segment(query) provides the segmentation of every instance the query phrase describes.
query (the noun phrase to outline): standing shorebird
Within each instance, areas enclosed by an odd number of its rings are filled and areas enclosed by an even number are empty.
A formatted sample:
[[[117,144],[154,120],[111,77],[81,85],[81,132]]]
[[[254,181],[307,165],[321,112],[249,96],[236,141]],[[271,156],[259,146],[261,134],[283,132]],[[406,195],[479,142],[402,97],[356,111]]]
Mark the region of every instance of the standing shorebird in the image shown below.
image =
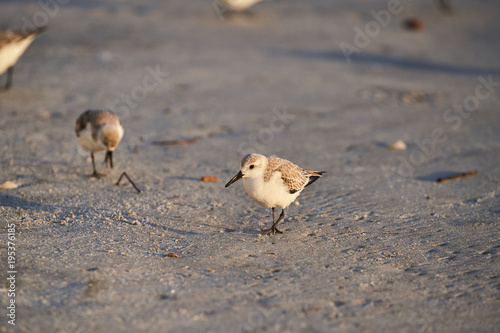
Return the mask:
[[[93,176],[97,178],[104,176],[103,174],[97,173],[95,165],[94,153],[106,152],[104,163],[109,167],[113,168],[113,163],[112,154],[122,139],[124,131],[118,116],[114,113],[110,111],[94,110],[87,110],[78,117],[75,126],[75,130],[80,146],[84,149],[90,152],[93,166]]]
[[[0,31],[0,75],[7,71],[7,80],[5,86],[5,90],[9,90],[12,85],[14,65],[34,39],[45,29],[44,27],[36,29],[22,32],[6,31]]]
[[[248,195],[255,201],[262,206],[272,208],[273,218],[273,224],[268,230],[261,230],[266,234],[283,233],[277,229],[278,222],[283,221],[285,210],[298,196],[305,187],[311,184],[321,177],[325,171],[315,171],[303,169],[297,165],[287,160],[272,156],[268,158],[259,154],[249,154],[242,159],[240,172],[233,177],[225,186],[226,188],[238,180],[242,178],[244,187]],[[275,207],[281,207],[282,211],[278,219],[275,222]]]

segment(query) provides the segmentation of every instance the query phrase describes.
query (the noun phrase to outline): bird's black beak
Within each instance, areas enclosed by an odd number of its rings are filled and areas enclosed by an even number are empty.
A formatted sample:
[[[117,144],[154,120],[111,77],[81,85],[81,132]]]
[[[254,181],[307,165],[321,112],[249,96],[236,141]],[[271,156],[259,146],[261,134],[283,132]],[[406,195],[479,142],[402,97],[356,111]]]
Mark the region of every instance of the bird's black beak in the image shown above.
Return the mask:
[[[240,171],[224,186],[226,187],[230,186],[232,184],[243,177],[243,175],[241,171]]]
[[[108,151],[106,152],[105,161],[106,167],[108,167],[113,168],[113,164],[112,153],[113,153],[112,151]]]

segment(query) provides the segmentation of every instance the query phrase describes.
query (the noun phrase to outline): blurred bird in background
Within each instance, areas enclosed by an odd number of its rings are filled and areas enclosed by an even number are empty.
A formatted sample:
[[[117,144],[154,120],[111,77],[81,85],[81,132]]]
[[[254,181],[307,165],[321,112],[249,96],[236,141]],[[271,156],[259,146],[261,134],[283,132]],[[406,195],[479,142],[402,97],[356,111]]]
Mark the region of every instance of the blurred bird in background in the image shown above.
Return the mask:
[[[9,30],[5,31],[0,31],[0,75],[7,72],[7,80],[4,89],[7,90],[11,88],[13,79],[13,72],[14,66],[18,60],[28,47],[39,34],[45,30],[45,27],[41,27],[36,29],[19,32]]]

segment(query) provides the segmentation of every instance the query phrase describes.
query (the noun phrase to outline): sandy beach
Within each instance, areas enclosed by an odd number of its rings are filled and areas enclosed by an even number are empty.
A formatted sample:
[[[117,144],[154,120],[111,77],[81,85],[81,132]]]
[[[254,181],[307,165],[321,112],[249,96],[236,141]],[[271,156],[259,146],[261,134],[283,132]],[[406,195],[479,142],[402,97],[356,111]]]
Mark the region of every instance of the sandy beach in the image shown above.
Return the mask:
[[[452,12],[441,11],[437,1],[263,1],[242,14],[219,13],[210,0],[135,1],[125,0],[81,1],[76,0],[30,1],[9,0],[0,2],[0,28],[27,29],[31,26],[48,25],[15,65],[12,89],[0,92],[0,184],[10,181],[18,187],[0,190],[2,290],[0,332],[500,332],[500,2],[452,0]],[[304,191],[286,211],[281,234],[266,236],[259,230],[271,226],[271,211],[250,200],[240,181],[225,189],[224,185],[238,172],[241,159],[251,152],[282,157],[310,170],[324,170],[328,173]],[[126,134],[114,153],[114,169],[104,168],[104,154],[96,154],[97,169],[108,175],[101,179],[87,177],[93,172],[89,153],[78,146],[74,129],[77,117],[86,109],[110,109],[119,115]],[[123,171],[139,186],[140,194],[125,179],[115,185]],[[470,176],[438,182],[439,178],[474,171]],[[400,139],[407,149],[388,149]],[[216,182],[201,182],[203,176],[218,177]],[[407,21],[419,19],[413,30]]]

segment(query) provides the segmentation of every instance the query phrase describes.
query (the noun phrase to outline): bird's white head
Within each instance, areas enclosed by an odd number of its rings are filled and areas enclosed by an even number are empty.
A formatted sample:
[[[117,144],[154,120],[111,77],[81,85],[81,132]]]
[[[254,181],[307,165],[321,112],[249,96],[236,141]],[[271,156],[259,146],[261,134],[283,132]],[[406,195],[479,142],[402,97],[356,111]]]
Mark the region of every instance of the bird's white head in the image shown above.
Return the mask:
[[[262,177],[267,167],[268,161],[267,157],[263,155],[257,154],[248,154],[242,159],[241,164],[241,172],[243,178],[251,178]]]
[[[226,187],[230,186],[233,183],[242,178],[253,178],[262,177],[267,167],[268,163],[268,159],[264,155],[256,154],[248,154],[242,159],[240,172],[231,179],[226,185]]]

